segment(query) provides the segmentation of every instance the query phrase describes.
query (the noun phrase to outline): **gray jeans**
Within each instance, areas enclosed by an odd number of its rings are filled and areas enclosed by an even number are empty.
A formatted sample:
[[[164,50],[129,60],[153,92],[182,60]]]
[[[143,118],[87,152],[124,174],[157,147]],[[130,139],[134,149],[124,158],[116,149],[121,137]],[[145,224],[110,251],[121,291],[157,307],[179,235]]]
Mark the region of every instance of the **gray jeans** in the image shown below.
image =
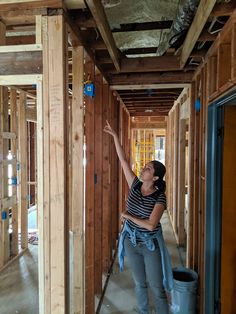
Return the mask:
[[[167,300],[163,286],[162,282],[163,280],[163,276],[161,262],[161,257],[159,247],[156,242],[156,248],[154,251],[150,251],[144,243],[139,243],[134,247],[127,236],[124,242],[125,251],[132,274],[135,285],[135,290],[140,314],[149,314],[148,293],[148,289],[147,284],[149,284],[152,294],[157,314],[168,314],[168,305]]]

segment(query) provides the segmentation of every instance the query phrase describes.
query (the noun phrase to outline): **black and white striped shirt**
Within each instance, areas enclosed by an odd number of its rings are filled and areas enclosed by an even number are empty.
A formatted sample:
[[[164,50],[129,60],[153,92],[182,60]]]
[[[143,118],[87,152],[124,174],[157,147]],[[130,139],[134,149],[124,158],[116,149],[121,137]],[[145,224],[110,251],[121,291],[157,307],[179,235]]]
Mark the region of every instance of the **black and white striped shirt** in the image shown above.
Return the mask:
[[[144,196],[142,195],[141,190],[142,182],[136,177],[135,177],[130,189],[128,197],[126,204],[126,208],[129,214],[141,219],[149,219],[150,216],[154,208],[155,204],[163,204],[166,209],[166,198],[165,193],[161,192],[157,189],[156,191],[151,194]],[[150,231],[146,229],[141,227],[133,222],[127,218],[127,222],[130,227],[136,229],[137,231],[149,233],[155,233],[160,227],[160,222],[157,226],[153,231]]]

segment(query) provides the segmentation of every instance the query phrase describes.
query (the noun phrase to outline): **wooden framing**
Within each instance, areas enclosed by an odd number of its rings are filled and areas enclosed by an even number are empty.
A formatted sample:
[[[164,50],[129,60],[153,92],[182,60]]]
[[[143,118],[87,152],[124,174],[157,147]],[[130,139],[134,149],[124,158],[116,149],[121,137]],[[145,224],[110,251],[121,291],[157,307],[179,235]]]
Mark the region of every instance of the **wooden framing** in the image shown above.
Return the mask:
[[[24,249],[28,247],[28,214],[27,197],[28,193],[27,178],[27,172],[28,168],[27,163],[27,133],[26,116],[25,111],[26,113],[26,97],[25,93],[21,93],[19,97],[18,113],[18,117],[19,121],[18,124],[19,148],[18,146],[19,154],[19,163],[20,167],[19,174],[19,182],[20,186],[19,199],[20,199],[19,206],[19,214],[21,218],[21,248]]]
[[[8,144],[9,144],[7,139],[3,137],[3,132],[8,132],[8,90],[4,87],[0,87],[0,148],[1,152],[0,167],[0,171],[1,203],[0,231],[0,269],[7,262],[10,256],[9,230],[9,207],[14,205],[10,203],[4,201],[8,199],[8,164],[4,165],[2,161],[7,159],[8,151]]]
[[[95,245],[95,261],[94,259],[95,267],[95,276],[94,280],[95,284],[95,294],[101,297],[102,291],[102,223],[101,225],[102,217],[102,187],[103,183],[102,166],[102,141],[103,131],[102,116],[103,84],[103,78],[101,73],[97,73],[94,80],[96,92],[94,100],[95,114],[94,136],[94,153],[96,157],[95,159],[94,172],[95,189],[94,194],[94,207],[95,215],[94,219]]]
[[[118,50],[115,43],[113,36],[110,30],[109,26],[104,10],[103,6],[101,2],[97,0],[86,0],[86,2],[90,10],[91,11],[96,22],[99,30],[110,55],[116,69],[118,71],[120,70],[120,66]]]
[[[201,0],[199,5],[195,16],[184,42],[180,58],[180,64],[181,68],[183,68],[194,47],[203,28],[216,2],[216,0],[209,0],[205,1]]]
[[[94,158],[95,158],[94,145],[94,122],[95,114],[94,99],[89,97],[85,97],[85,132],[86,154],[86,184],[85,189],[86,193],[85,198],[85,251],[86,265],[85,280],[86,284],[85,305],[85,313],[92,314],[95,310],[95,302],[94,298],[95,294],[95,284],[94,280],[95,274],[95,229],[94,195],[95,185]],[[86,54],[85,71],[85,79],[87,80],[89,74],[92,81],[94,80],[94,76],[95,68],[93,61]]]
[[[67,287],[66,271],[68,263],[68,240],[66,214],[67,199],[66,194],[66,166],[67,160],[65,154],[65,150],[67,146],[65,134],[66,122],[66,95],[65,97],[66,75],[65,67],[66,61],[65,55],[66,48],[64,20],[62,16],[42,17],[43,62],[44,66],[43,86],[40,80],[37,85],[37,94],[38,140],[38,206],[40,217],[39,222],[40,244],[39,248],[40,252],[39,257],[39,283],[40,313],[64,313],[68,307],[67,294]],[[53,62],[59,62],[60,66],[55,66]],[[54,185],[49,183],[54,181]],[[57,222],[55,225],[55,216]]]
[[[186,239],[188,242],[189,234],[189,228],[192,208],[185,206],[186,182],[187,180],[187,189],[188,197],[190,192],[189,181],[189,177],[186,171],[190,168],[186,164],[186,144],[189,145],[186,141],[186,127],[189,123],[190,105],[190,96],[189,89],[185,88],[176,101],[172,109],[170,110],[167,122],[167,143],[168,145],[166,153],[167,183],[167,187],[168,209],[178,245],[182,246],[186,246]],[[187,219],[185,213],[188,213]],[[191,163],[188,158],[188,163]]]
[[[134,72],[179,69],[179,59],[169,57],[148,59],[142,64],[141,59],[121,61],[121,70],[132,74],[111,74],[111,87],[98,70],[94,78],[95,64],[87,57],[84,65],[84,48],[77,46],[81,39],[70,28],[69,32],[72,39],[68,37],[68,17],[63,17],[62,10],[54,12],[55,16],[46,16],[47,12],[46,8],[84,7],[84,1],[76,2],[71,0],[21,1],[16,11],[15,1],[0,1],[5,18],[9,22],[16,18],[20,11],[25,13],[23,20],[28,18],[32,22],[37,12],[35,36],[22,37],[22,43],[15,46],[16,38],[7,38],[5,47],[5,25],[1,22],[0,33],[0,56],[3,62],[0,68],[0,93],[3,100],[1,104],[0,149],[2,153],[0,163],[1,205],[8,211],[11,206],[13,224],[12,253],[19,256],[18,245],[18,217],[21,217],[22,248],[27,248],[27,179],[26,120],[37,121],[37,155],[39,227],[40,231],[39,260],[39,277],[40,313],[80,313],[93,314],[96,309],[95,297],[102,294],[103,274],[108,272],[114,256],[119,228],[118,212],[124,210],[128,189],[123,175],[118,167],[116,152],[111,138],[102,132],[107,118],[115,129],[119,130],[121,141],[128,159],[130,151],[130,128],[133,115],[151,117],[150,113],[144,113],[145,106],[141,103],[138,112],[129,114],[121,100],[112,90],[124,90],[161,88],[165,89],[189,87],[193,72],[188,72],[160,74],[147,73],[143,76]],[[203,65],[195,75],[190,94],[186,98],[182,95],[171,111],[166,122],[163,114],[161,122],[163,126],[167,126],[167,190],[169,211],[179,246],[185,244],[184,198],[186,190],[184,178],[188,175],[188,188],[189,202],[187,228],[187,265],[199,272],[201,312],[204,313],[202,302],[204,290],[203,265],[204,255],[205,171],[205,163],[207,104],[235,85],[236,81],[236,13],[234,12],[208,53]],[[18,214],[16,191],[13,186],[13,197],[7,194],[6,166],[11,163],[16,176],[17,159],[7,162],[6,157],[8,149],[6,143],[11,143],[11,152],[16,155],[19,140],[20,188],[20,209]],[[201,2],[199,12],[196,16],[197,33],[190,30],[182,51],[181,64],[184,65],[201,30],[199,22],[205,20],[214,1]],[[1,219],[0,238],[0,268],[9,261],[8,222]],[[117,69],[120,68],[118,52],[113,47],[103,14],[96,17],[105,42],[110,41],[108,49]],[[37,84],[37,115],[35,109],[25,107],[30,95],[16,86]],[[91,99],[83,96],[83,85],[89,73],[96,86],[96,97]],[[68,83],[68,41],[71,46],[72,53],[70,85]],[[185,170],[185,155],[187,143],[189,155],[188,174]],[[198,113],[194,107],[194,102],[200,96],[202,107]],[[98,1],[85,1],[96,9],[102,5]],[[11,129],[8,125],[8,110],[9,92]],[[86,156],[83,154],[84,138],[86,138]],[[25,61],[16,63],[17,57],[25,57]],[[86,157],[86,172],[84,172],[83,157]],[[28,5],[33,11],[33,16],[29,16]],[[69,102],[68,84],[72,95]],[[117,189],[117,178],[119,178],[119,196]],[[186,125],[188,125],[188,136],[186,140]],[[18,116],[19,133],[16,128]],[[70,284],[70,297],[67,292]],[[38,62],[32,63],[32,58]],[[31,104],[36,100],[30,99]]]
[[[84,291],[85,287],[84,275],[85,271],[85,265],[84,254],[85,250],[84,243],[84,169],[83,161],[84,129],[83,87],[84,56],[84,47],[72,47],[73,86],[77,86],[73,91],[71,110],[72,123],[71,132],[72,159],[71,163],[72,185],[72,204],[71,202],[72,222],[71,230],[73,233],[73,253],[72,260],[73,258],[72,280],[72,304],[71,312],[74,313],[83,314],[85,310],[85,295]]]

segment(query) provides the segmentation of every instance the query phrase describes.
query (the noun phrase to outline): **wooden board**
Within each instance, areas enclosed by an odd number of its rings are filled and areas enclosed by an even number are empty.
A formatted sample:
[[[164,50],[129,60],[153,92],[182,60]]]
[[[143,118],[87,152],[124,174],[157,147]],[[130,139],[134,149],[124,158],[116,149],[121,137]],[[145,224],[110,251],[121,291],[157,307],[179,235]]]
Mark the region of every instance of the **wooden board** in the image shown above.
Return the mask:
[[[95,294],[101,297],[102,289],[102,222],[102,178],[103,180],[102,171],[102,148],[103,126],[102,116],[103,90],[103,80],[102,75],[99,73],[95,75],[95,88],[96,92],[94,100],[95,114],[94,136],[94,142],[95,146],[94,151],[96,157],[95,160],[94,170],[95,172],[95,192],[94,196],[95,208],[94,206],[95,214],[94,226],[95,238],[95,279],[94,277],[95,285]]]
[[[95,242],[94,223],[95,219],[94,214],[94,188],[94,157],[95,159],[94,150],[94,99],[93,99],[85,95],[85,132],[86,154],[86,175],[85,198],[85,257],[86,261],[85,284],[86,282],[85,289],[86,293],[85,298],[85,313],[91,314],[94,313],[95,305],[94,301],[95,293],[95,286],[94,279],[95,275],[94,270],[95,253],[94,248]],[[84,66],[85,72],[85,77],[86,81],[89,73],[92,81],[94,79],[94,64],[86,54],[86,61]]]
[[[105,133],[103,135],[103,150],[102,148],[103,156],[103,186],[102,193],[103,197],[102,202],[103,200],[102,209],[102,244],[103,272],[107,273],[108,272],[111,259],[111,255],[112,253],[110,244],[111,234],[110,222],[111,220],[111,191],[110,166],[111,168],[110,161],[110,156],[109,152],[110,152],[111,139],[109,134]],[[109,88],[108,84],[103,83],[103,111],[102,115],[103,119],[103,126],[107,125],[106,124],[106,120],[110,121],[110,118]]]
[[[71,190],[72,196],[71,210],[72,222],[71,229],[73,233],[73,253],[72,285],[72,313],[84,314],[85,310],[85,306],[84,302],[85,296],[85,284],[84,279],[85,269],[84,250],[85,252],[84,229],[84,167],[83,163],[84,127],[84,112],[83,103],[84,99],[83,92],[84,57],[84,51],[83,47],[72,47],[72,54],[73,79],[72,83],[74,88],[73,89],[71,111],[72,122],[71,129],[71,144],[72,152],[71,156],[72,192]]]

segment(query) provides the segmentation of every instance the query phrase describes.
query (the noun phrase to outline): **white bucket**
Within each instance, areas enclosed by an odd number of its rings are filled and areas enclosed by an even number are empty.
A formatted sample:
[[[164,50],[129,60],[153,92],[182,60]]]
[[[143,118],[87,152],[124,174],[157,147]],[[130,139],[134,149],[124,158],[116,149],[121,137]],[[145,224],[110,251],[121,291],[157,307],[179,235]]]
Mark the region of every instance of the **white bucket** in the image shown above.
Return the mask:
[[[198,275],[196,272],[187,268],[181,267],[179,268],[173,268],[174,287],[171,295],[172,297],[172,304],[170,309],[173,314],[196,314],[197,297]]]

